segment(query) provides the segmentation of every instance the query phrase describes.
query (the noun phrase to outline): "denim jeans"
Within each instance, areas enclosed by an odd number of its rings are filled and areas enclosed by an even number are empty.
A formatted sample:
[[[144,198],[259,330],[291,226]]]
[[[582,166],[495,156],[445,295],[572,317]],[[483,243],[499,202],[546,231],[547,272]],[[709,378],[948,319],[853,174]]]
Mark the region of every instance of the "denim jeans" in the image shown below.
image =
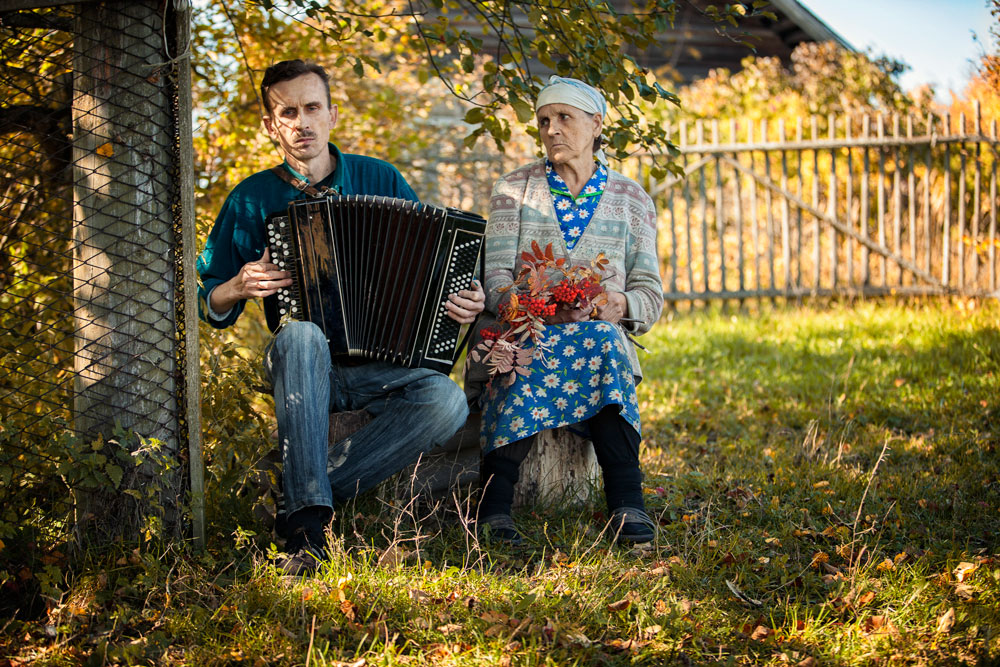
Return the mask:
[[[265,353],[265,371],[272,383],[283,464],[283,488],[287,514],[309,506],[331,507],[371,488],[417,460],[421,454],[448,440],[466,421],[468,410],[464,393],[449,377],[429,369],[410,369],[382,362],[348,365],[332,364],[328,344],[319,327],[309,322],[290,321],[281,328]],[[328,441],[330,412],[366,409],[374,419],[346,439],[331,445]]]

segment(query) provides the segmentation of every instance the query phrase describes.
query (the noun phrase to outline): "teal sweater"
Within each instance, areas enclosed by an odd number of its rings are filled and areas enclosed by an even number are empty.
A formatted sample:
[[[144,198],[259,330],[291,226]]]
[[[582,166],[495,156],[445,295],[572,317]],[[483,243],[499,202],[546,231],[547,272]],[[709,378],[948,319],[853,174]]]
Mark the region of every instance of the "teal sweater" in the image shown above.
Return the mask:
[[[201,281],[199,288],[199,315],[216,328],[225,328],[235,323],[245,306],[245,301],[238,302],[220,321],[209,317],[206,300],[210,292],[220,284],[233,278],[246,263],[260,259],[265,249],[265,220],[269,214],[286,210],[290,201],[305,198],[304,194],[266,169],[251,176],[233,188],[222,207],[196,265]],[[336,161],[335,171],[316,186],[328,186],[343,195],[373,195],[394,197],[417,201],[417,196],[398,170],[388,162],[367,156],[343,153],[331,142],[330,150]],[[283,166],[299,179],[306,180],[285,162]]]

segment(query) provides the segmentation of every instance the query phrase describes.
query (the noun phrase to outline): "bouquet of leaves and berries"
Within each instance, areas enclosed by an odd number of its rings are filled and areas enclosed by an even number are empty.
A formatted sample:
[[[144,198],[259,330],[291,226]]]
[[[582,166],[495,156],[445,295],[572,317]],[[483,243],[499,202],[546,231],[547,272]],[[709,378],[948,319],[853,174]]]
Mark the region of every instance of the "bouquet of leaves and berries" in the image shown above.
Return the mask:
[[[566,258],[554,258],[551,242],[544,250],[533,240],[531,252],[522,252],[523,268],[511,284],[498,291],[509,294],[509,298],[500,310],[497,323],[481,332],[482,341],[471,350],[469,355],[472,361],[485,363],[492,381],[499,377],[506,387],[514,383],[517,374],[528,376],[531,372],[530,363],[535,356],[542,356],[547,349],[544,333],[546,320],[560,322],[559,313],[590,310],[590,318],[596,317],[597,307],[607,303],[607,295],[601,281],[609,262],[602,252],[587,266],[566,267]]]

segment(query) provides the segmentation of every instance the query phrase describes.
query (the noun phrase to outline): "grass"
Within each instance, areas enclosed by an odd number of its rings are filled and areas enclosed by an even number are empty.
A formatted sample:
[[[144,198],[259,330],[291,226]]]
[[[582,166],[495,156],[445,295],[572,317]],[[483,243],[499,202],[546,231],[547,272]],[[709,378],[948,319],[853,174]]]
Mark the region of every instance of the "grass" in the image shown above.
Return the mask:
[[[665,319],[643,342],[651,351],[642,357],[646,379],[639,387],[644,423],[644,464],[649,508],[660,518],[661,532],[652,548],[627,550],[614,546],[604,536],[599,498],[586,507],[526,508],[516,518],[529,539],[522,549],[480,545],[463,529],[453,502],[435,508],[363,498],[338,513],[333,559],[316,579],[282,579],[267,564],[268,542],[253,524],[237,528],[218,511],[212,548],[198,555],[176,547],[97,554],[68,573],[41,618],[0,621],[0,667],[19,664],[370,665],[735,665],[988,664],[1000,662],[1000,303],[922,301],[736,312],[694,312]]]

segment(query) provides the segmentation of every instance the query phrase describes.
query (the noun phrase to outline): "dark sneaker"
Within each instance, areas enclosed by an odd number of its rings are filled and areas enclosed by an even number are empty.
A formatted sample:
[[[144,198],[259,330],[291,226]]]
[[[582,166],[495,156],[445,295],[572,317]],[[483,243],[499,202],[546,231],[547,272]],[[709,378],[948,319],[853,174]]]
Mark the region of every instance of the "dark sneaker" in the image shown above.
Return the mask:
[[[322,553],[309,547],[305,547],[295,552],[287,554],[280,554],[275,560],[275,567],[282,574],[293,576],[310,576],[316,572],[321,566],[325,560]]]
[[[642,509],[627,507],[621,507],[613,510],[611,514],[610,527],[615,532],[617,541],[621,544],[629,545],[647,543],[655,538],[656,524],[648,514]]]
[[[289,538],[286,544],[286,552],[277,556],[274,563],[277,570],[282,574],[294,576],[309,576],[316,572],[326,559],[326,541],[324,533],[315,531],[307,532],[300,530]]]
[[[520,545],[524,540],[517,530],[510,515],[504,514],[495,514],[480,519],[477,523],[477,533],[481,539],[487,542],[491,541],[513,545]]]

